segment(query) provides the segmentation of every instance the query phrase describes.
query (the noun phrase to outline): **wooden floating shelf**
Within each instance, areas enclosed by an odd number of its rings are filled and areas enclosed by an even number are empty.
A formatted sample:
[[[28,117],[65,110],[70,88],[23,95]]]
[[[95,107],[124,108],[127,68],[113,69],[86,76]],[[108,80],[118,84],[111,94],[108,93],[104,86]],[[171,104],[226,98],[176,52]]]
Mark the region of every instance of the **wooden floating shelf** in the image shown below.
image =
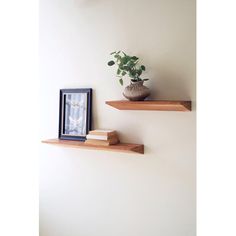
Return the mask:
[[[118,152],[135,153],[144,154],[144,145],[139,144],[121,143],[115,145],[105,146],[88,144],[84,142],[78,141],[65,140],[55,139],[51,139],[47,140],[43,140],[42,143],[56,145],[73,148],[93,149],[98,150],[102,150],[109,151]]]
[[[191,101],[179,101],[159,100],[154,100],[136,101],[121,100],[117,101],[106,101],[106,105],[107,104],[117,109],[122,110],[140,110],[159,111],[191,111]]]

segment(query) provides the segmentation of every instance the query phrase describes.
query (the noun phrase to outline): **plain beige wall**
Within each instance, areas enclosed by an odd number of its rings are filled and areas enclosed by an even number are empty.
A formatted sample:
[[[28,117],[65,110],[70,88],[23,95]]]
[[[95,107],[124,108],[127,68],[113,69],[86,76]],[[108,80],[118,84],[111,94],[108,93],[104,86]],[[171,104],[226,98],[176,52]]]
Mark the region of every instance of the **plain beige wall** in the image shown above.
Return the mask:
[[[93,112],[94,128],[108,128],[118,130],[122,141],[142,143],[145,145],[145,155],[135,155],[98,151],[69,149],[42,144],[40,164],[40,236],[195,236],[195,230],[195,125],[195,0],[190,0],[40,0],[40,65],[42,117],[41,128],[42,139],[57,137],[58,126],[59,88],[73,88],[90,87],[94,89]],[[147,70],[146,77],[151,78],[147,85],[152,89],[152,98],[167,99],[191,99],[193,103],[193,112],[118,111],[106,105],[104,101],[122,99],[122,89],[115,76],[115,70],[107,66],[107,62],[110,58],[109,53],[115,50],[122,50],[140,57]]]

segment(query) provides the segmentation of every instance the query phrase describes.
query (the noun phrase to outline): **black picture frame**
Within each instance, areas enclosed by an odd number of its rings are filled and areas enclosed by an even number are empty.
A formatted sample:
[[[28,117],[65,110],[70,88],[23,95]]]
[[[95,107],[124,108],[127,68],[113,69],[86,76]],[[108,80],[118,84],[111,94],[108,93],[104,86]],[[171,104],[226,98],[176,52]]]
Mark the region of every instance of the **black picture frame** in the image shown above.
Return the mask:
[[[92,121],[92,88],[77,88],[75,89],[60,89],[59,110],[59,129],[58,138],[64,140],[71,140],[84,141],[86,140],[86,136],[91,129]]]

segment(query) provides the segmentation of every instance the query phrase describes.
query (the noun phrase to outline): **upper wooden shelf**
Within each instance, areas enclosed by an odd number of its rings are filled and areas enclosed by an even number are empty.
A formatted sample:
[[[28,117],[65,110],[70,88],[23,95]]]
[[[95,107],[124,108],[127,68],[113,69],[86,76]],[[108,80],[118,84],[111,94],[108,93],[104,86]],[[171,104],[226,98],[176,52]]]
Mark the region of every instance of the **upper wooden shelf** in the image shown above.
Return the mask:
[[[117,109],[122,110],[141,110],[170,111],[191,111],[191,101],[178,101],[158,100],[154,100],[136,101],[121,100],[117,101],[106,101],[106,105],[107,104]]]
[[[140,144],[121,143],[115,145],[105,146],[88,144],[84,142],[78,141],[65,140],[55,139],[51,139],[47,140],[44,140],[41,142],[54,145],[58,145],[66,147],[77,148],[91,149],[100,150],[111,151],[118,152],[135,153],[144,154],[144,145]]]

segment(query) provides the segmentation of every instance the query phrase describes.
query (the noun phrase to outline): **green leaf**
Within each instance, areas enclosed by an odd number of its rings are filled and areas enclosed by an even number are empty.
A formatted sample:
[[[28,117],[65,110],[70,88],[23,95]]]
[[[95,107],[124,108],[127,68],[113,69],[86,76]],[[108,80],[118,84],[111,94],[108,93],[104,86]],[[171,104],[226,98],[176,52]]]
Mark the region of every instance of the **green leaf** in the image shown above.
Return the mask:
[[[122,73],[122,76],[126,75],[126,72],[124,70]]]
[[[133,61],[129,61],[127,64],[127,66],[132,67],[135,65]]]
[[[114,65],[116,63],[113,61],[109,61],[107,64],[110,66]]]
[[[135,73],[131,72],[129,73],[129,77],[134,78],[135,78]]]
[[[123,78],[119,79],[120,84],[123,86],[123,79],[121,79]]]
[[[122,72],[121,71],[118,67],[117,71],[117,75],[118,75]]]
[[[144,72],[146,69],[144,65],[141,65],[141,68]]]
[[[120,60],[121,56],[117,54],[114,56],[114,57],[119,60]]]
[[[139,58],[135,56],[132,56],[131,59],[134,59],[132,60],[137,61]]]
[[[128,66],[123,66],[123,69],[127,71],[130,71],[130,67]]]
[[[123,64],[126,64],[129,60],[130,59],[126,56],[124,56],[121,60]]]
[[[137,72],[139,76],[142,74],[142,69],[139,69]]]
[[[116,51],[115,51],[111,53],[109,54],[112,55],[116,53]]]

